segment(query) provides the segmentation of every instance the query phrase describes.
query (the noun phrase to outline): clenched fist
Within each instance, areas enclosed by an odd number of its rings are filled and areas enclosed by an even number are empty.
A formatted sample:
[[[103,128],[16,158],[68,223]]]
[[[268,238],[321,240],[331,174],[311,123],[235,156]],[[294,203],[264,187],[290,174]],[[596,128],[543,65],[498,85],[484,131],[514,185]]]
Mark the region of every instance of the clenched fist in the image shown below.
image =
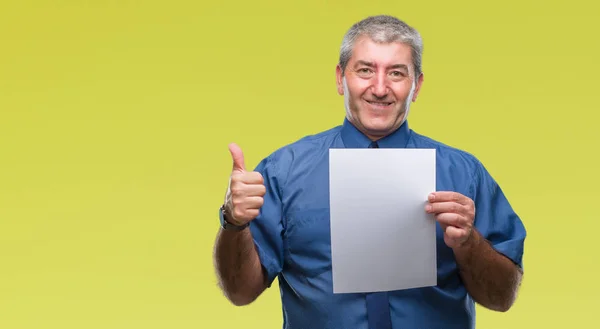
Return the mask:
[[[245,224],[257,217],[264,202],[263,198],[266,192],[263,177],[259,172],[248,172],[245,170],[244,157],[242,151],[238,145],[231,143],[229,148],[233,161],[233,169],[231,174],[228,188],[225,199],[225,209],[226,219],[232,224],[240,226]]]

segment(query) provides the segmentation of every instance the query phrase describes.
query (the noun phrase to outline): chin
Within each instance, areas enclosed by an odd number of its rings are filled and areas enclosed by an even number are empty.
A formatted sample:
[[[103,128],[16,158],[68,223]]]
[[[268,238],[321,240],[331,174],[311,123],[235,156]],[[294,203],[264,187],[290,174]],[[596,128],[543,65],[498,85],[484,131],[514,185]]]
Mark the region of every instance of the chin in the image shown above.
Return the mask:
[[[383,131],[388,130],[393,127],[395,122],[391,119],[390,118],[378,117],[372,117],[368,118],[365,118],[365,120],[363,120],[363,124],[366,129],[373,131]]]
[[[363,109],[360,111],[349,111],[351,120],[352,121],[360,126],[363,132],[373,137],[382,137],[394,131],[402,120],[403,114],[399,117],[397,112],[395,113],[381,113],[383,112],[375,113],[372,112],[368,109]]]
[[[366,120],[362,121],[363,127],[367,131],[369,135],[382,137],[391,133],[398,128],[401,122],[401,117],[399,120],[395,120],[388,118],[369,118]]]
[[[391,124],[364,124],[363,127],[365,131],[368,135],[381,137],[388,134],[393,129],[393,125]]]

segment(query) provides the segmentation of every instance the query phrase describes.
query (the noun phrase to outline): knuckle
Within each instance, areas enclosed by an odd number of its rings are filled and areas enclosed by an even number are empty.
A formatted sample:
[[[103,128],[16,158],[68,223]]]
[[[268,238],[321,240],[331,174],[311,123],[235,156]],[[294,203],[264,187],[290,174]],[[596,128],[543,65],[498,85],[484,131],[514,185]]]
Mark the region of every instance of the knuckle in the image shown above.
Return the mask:
[[[230,189],[232,192],[241,190],[243,183],[240,181],[232,181],[230,185]]]
[[[459,212],[460,210],[460,208],[458,204],[452,204],[451,207],[451,211],[455,213]]]
[[[242,200],[238,198],[235,198],[231,200],[233,207],[237,209],[238,208],[242,205],[243,201]]]
[[[247,179],[253,181],[260,182],[261,184],[264,180],[262,175],[260,172],[256,172],[256,171],[254,172],[248,172],[247,175]]]
[[[242,192],[240,188],[238,187],[236,187],[231,189],[231,195],[234,197],[240,197],[242,194]]]
[[[238,174],[232,174],[230,178],[230,185],[233,186],[240,183],[242,179],[242,175]]]
[[[467,206],[465,206],[461,205],[460,207],[461,213],[465,214],[469,214],[470,212],[470,208]]]
[[[462,216],[458,214],[455,214],[455,222],[458,224],[462,222]]]
[[[239,219],[243,218],[244,214],[244,211],[240,210],[242,209],[237,208],[235,210],[234,208],[233,214],[234,218]]]

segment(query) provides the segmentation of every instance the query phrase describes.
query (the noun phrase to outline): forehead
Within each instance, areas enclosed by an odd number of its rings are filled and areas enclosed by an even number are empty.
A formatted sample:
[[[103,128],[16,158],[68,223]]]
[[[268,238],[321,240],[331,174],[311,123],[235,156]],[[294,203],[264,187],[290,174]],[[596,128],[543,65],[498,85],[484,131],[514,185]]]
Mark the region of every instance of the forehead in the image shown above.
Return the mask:
[[[375,42],[367,36],[362,36],[356,40],[350,60],[350,65],[354,64],[358,61],[365,61],[373,63],[377,65],[387,66],[392,65],[403,64],[411,68],[412,58],[411,49],[409,45],[400,42],[382,43]]]

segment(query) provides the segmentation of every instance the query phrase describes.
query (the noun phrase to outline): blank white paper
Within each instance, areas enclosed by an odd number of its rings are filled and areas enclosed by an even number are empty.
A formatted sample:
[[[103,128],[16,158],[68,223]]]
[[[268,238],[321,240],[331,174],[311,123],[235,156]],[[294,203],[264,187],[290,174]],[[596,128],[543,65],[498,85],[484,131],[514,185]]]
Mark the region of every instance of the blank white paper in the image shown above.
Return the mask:
[[[436,248],[436,231],[435,216],[424,211],[428,195],[436,189],[435,165],[435,149],[330,149],[330,216],[333,287],[334,293],[347,293],[389,291],[437,285]]]

